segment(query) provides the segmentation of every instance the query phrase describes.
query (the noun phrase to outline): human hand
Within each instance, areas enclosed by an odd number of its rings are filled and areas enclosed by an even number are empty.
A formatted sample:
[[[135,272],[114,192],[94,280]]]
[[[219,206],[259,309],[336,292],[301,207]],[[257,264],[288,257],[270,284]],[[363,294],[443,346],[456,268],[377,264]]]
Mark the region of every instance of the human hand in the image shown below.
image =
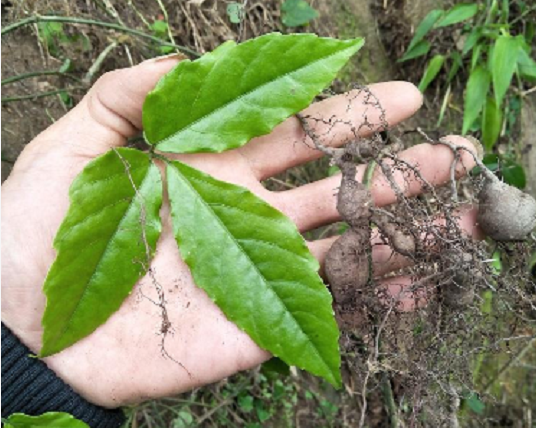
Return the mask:
[[[238,371],[254,367],[270,357],[246,335],[229,321],[203,291],[195,286],[188,268],[180,258],[169,219],[169,207],[165,202],[162,209],[163,229],[151,270],[164,288],[167,310],[172,329],[165,342],[165,351],[172,359],[161,354],[161,310],[143,295],[155,299],[156,293],[147,277],[140,281],[118,311],[92,334],[66,350],[45,359],[47,365],[84,397],[95,404],[111,407],[177,393],[221,379]],[[136,134],[141,127],[141,108],[146,95],[161,77],[177,63],[177,59],[166,58],[145,62],[133,68],[114,71],[103,76],[74,109],[27,145],[2,188],[2,321],[31,349],[37,353],[41,346],[42,327],[40,323],[45,305],[42,285],[55,256],[52,244],[54,236],[69,206],[68,189],[73,180],[89,161],[112,148],[125,145],[127,138]],[[320,157],[319,152],[302,143],[304,135],[297,118],[289,118],[269,135],[256,138],[242,148],[219,154],[178,155],[179,159],[221,179],[246,187],[290,217],[303,232],[338,220],[335,195],[341,176],[330,177],[295,189],[277,193],[266,190],[261,181],[292,167]],[[394,125],[412,115],[421,106],[421,95],[412,84],[401,82],[389,82],[370,86],[385,110],[387,123]],[[448,147],[422,144],[400,154],[406,161],[419,166],[424,177],[433,185],[448,181],[453,155]],[[306,110],[306,114],[328,118],[334,115],[359,126],[365,107],[357,96],[348,110],[348,97],[338,96],[313,105]],[[372,191],[377,206],[394,203],[397,199],[389,186],[380,174],[373,180]],[[387,247],[374,246],[374,262],[382,273],[396,268],[397,262]],[[310,242],[311,251],[321,262],[334,239]],[[330,140],[324,144],[341,145],[350,137],[346,128],[330,130]],[[418,182],[406,182],[398,176],[408,194],[416,195],[422,189]],[[461,220],[469,234],[474,230],[474,214],[471,210]],[[461,162],[469,170],[473,165],[471,157],[463,153]],[[368,111],[368,121],[379,122],[379,112]],[[452,137],[460,144],[469,144],[459,137]],[[409,283],[409,278],[401,278],[397,283]]]

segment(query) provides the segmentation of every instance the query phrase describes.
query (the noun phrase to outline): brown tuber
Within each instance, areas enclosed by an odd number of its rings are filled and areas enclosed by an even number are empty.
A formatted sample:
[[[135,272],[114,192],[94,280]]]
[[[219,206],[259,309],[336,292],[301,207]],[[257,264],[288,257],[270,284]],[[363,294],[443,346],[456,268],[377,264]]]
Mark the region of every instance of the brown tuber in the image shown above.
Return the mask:
[[[486,234],[496,241],[520,241],[526,239],[536,225],[536,200],[531,196],[512,186],[506,184],[502,182],[492,174],[487,173],[483,187],[478,196],[479,202],[479,210],[477,218],[479,225]]]
[[[464,251],[452,249],[446,251],[443,255],[443,259],[446,264],[446,267],[454,270],[454,274],[449,282],[441,286],[441,291],[443,302],[448,306],[452,308],[460,308],[470,304],[474,301],[476,284],[482,279],[480,273],[475,267],[475,263],[474,256]]]

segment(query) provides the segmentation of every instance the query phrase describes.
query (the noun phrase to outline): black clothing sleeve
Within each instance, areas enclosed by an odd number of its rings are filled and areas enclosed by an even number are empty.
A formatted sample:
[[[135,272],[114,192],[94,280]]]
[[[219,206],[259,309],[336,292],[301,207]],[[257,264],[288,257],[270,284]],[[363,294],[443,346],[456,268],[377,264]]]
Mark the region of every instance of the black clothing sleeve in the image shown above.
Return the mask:
[[[2,412],[2,418],[7,418],[14,413],[22,413],[34,416],[53,411],[68,413],[86,423],[92,428],[118,428],[124,423],[125,419],[123,412],[118,409],[112,410],[100,407],[90,403],[83,398],[64,382],[38,358],[31,357],[31,352],[2,322],[1,333],[1,376],[2,386],[1,390]]]

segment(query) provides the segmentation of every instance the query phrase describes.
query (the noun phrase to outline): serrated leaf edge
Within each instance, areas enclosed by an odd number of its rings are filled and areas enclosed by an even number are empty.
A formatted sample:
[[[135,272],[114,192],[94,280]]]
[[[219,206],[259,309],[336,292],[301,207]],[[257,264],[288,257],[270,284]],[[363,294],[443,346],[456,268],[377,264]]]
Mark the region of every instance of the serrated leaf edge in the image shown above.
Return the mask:
[[[340,385],[338,373],[333,371],[322,356],[320,352],[313,342],[309,338],[291,312],[280,297],[258,269],[254,263],[250,262],[255,270],[271,292],[276,297],[291,316],[294,322],[298,327],[301,333],[311,345],[317,356],[324,366],[331,377],[330,382],[336,385]],[[188,180],[173,164],[182,162],[174,161],[176,162],[168,162],[168,171],[172,170],[191,188],[193,192],[198,193]],[[200,200],[205,207],[211,212],[224,231],[227,229],[218,216],[204,200],[201,197]],[[232,314],[224,314],[231,321],[241,330],[250,335],[240,324]],[[250,260],[249,255],[245,252],[240,244],[232,234],[229,234],[232,239],[248,261]],[[309,252],[308,254],[307,261],[315,264],[318,268],[318,263]],[[270,350],[269,350],[273,355],[281,359],[292,366],[297,364],[285,361],[285,358]],[[212,301],[219,307],[217,300],[207,292],[207,294]],[[180,238],[174,234],[180,251],[181,243],[179,242]],[[325,289],[329,299],[331,305],[332,299],[331,294]],[[337,343],[340,333],[337,327]],[[201,288],[206,291],[204,287],[197,285]],[[187,258],[183,257],[186,263]],[[319,277],[319,281],[323,283]],[[340,360],[339,362],[339,370],[340,368]],[[244,189],[248,192],[250,190]],[[275,208],[271,207],[277,211]]]
[[[210,113],[192,122],[187,126],[154,144],[157,149],[163,152],[174,152],[164,148],[159,147],[168,143],[176,138],[177,136],[186,131],[191,131],[191,128],[197,124],[216,114],[221,110],[231,105],[252,94],[253,94],[267,86],[298,71],[302,71],[317,64],[318,62],[328,60],[331,58],[349,50],[354,50],[355,53],[364,45],[364,38],[355,38],[357,39],[344,40],[340,42],[349,42],[353,40],[354,44],[348,43],[348,47],[307,64],[305,67],[301,67],[277,77],[256,87],[252,90],[240,96],[210,112]],[[244,143],[237,142],[235,145],[229,145],[228,150],[242,146]],[[260,38],[256,38],[232,47],[235,48],[247,44],[252,41],[258,40]],[[281,33],[270,33],[262,37],[263,37]],[[310,100],[314,99],[314,95]],[[272,42],[271,40],[267,45]]]

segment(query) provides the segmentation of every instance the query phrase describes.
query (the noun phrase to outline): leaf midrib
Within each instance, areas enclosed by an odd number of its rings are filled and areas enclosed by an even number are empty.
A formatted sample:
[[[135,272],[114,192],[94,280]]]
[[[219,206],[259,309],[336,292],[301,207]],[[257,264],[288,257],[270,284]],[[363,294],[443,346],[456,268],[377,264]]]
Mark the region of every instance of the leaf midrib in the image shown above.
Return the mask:
[[[336,378],[333,373],[333,372],[327,363],[321,355],[315,343],[311,340],[309,338],[298,321],[297,321],[292,313],[281,298],[273,288],[270,283],[259,270],[255,264],[234,237],[227,229],[225,225],[217,215],[211,208],[210,206],[201,196],[186,177],[179,171],[179,169],[173,166],[173,170],[180,176],[187,185],[198,197],[201,202],[212,215],[220,226],[233,241],[245,257],[250,265],[251,265],[268,288],[290,315],[296,326],[298,326],[301,333],[312,346],[316,355],[330,374]],[[198,179],[197,180],[206,183],[202,180]]]
[[[131,202],[118,223],[117,227],[107,244],[99,259],[91,276],[86,282],[79,300],[78,300],[65,325],[61,332],[55,335],[56,341],[64,335],[70,327],[73,319],[86,295],[89,288],[89,284],[92,282],[110,247],[110,245],[121,228],[122,223],[125,221],[133,206],[133,202],[138,196],[139,192],[135,191],[131,199]],[[150,175],[151,168],[155,165],[150,164],[142,181],[138,187],[138,189],[142,189],[147,179]]]
[[[156,143],[156,147],[166,143],[174,139],[180,134],[189,130],[200,122],[202,122],[215,115],[221,110],[235,103],[237,103],[243,98],[245,98],[271,84],[278,80],[282,79],[300,70],[304,70],[317,64],[318,62],[326,60],[343,52],[355,46],[351,45],[343,49],[329,55],[318,59],[313,62],[309,63],[304,67],[297,68],[282,75],[278,75],[277,77],[254,88],[254,89],[247,92],[228,102],[205,115],[165,138]],[[201,87],[199,92],[201,92],[203,87]]]

